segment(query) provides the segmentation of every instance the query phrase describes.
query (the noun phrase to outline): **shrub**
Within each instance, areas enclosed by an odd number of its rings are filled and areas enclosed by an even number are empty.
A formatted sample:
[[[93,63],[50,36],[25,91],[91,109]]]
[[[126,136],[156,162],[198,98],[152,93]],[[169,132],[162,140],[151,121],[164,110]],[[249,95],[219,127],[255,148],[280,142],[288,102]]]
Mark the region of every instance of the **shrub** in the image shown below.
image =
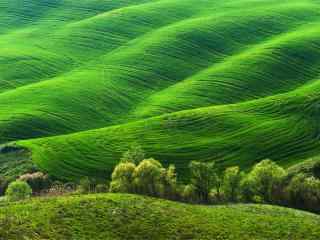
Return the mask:
[[[259,163],[255,165],[251,172],[247,175],[246,183],[251,189],[252,194],[260,197],[265,202],[270,203],[275,202],[281,197],[279,196],[282,186],[282,180],[286,174],[285,170],[279,166],[275,163],[269,160],[264,160]]]
[[[163,186],[161,182],[161,178],[164,170],[160,162],[151,158],[150,159],[146,159],[141,162],[140,163],[135,169],[133,175],[134,179],[134,183],[138,192],[144,194],[152,196],[159,196],[162,188],[163,188]]]
[[[212,204],[219,204],[225,201],[226,197],[225,197],[223,192],[218,190],[216,189],[218,188],[215,188],[211,190],[209,194],[209,203]]]
[[[176,170],[174,165],[170,165],[167,169],[163,168],[161,176],[161,183],[163,188],[162,192],[162,196],[169,199],[174,200],[178,199],[179,197],[179,191],[177,181],[177,175]]]
[[[199,202],[198,196],[197,195],[195,186],[191,184],[189,184],[185,186],[182,193],[183,200],[190,203],[195,203]]]
[[[16,201],[23,200],[28,198],[32,195],[32,191],[31,187],[27,183],[23,181],[18,180],[11,183],[10,183],[6,191],[6,196],[9,201]]]
[[[223,184],[222,188],[223,188],[224,195],[227,201],[235,202],[238,201],[239,194],[240,190],[241,174],[239,167],[230,167],[225,170],[223,180]]]
[[[104,193],[108,192],[108,186],[105,184],[97,184],[96,187],[96,189],[95,189],[97,193]]]
[[[120,162],[124,163],[128,162],[133,163],[137,165],[138,164],[143,160],[145,159],[145,153],[143,149],[138,145],[132,145],[129,150],[126,151],[123,155],[120,160]]]
[[[36,172],[34,173],[28,173],[20,176],[19,179],[19,180],[27,182],[32,189],[34,193],[38,193],[42,191],[43,190],[48,189],[50,186],[50,181],[48,175],[45,174],[41,172]]]
[[[134,163],[128,162],[122,162],[116,166],[112,174],[110,186],[110,191],[112,192],[129,193],[134,192],[133,179],[133,174],[135,170],[136,166]]]
[[[214,162],[206,163],[199,162],[195,161],[192,161],[189,166],[190,167],[191,175],[191,184],[195,187],[195,191],[199,200],[205,203],[209,203],[209,194],[211,190],[216,184],[216,180],[217,178],[215,166]]]
[[[5,178],[0,176],[0,196],[4,195],[8,185],[8,180]]]
[[[320,213],[320,180],[313,177],[308,177],[303,174],[299,174],[293,177],[286,189],[286,191],[288,194],[288,199],[289,205],[294,207],[312,211]]]
[[[83,177],[85,178],[80,179],[78,187],[78,192],[82,194],[85,194],[91,192],[91,185],[90,181],[88,177]]]
[[[246,176],[241,180],[240,185],[241,197],[241,201],[246,202],[254,201],[253,200],[254,194],[254,189],[252,181],[250,180],[248,176]]]

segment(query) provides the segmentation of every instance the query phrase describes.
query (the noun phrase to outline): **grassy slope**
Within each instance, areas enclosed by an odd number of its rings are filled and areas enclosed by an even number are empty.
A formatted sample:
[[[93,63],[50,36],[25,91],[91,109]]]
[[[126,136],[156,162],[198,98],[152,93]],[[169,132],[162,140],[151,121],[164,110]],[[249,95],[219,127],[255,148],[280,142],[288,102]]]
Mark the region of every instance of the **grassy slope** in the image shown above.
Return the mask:
[[[285,165],[290,165],[308,154],[312,155],[318,152],[319,146],[319,128],[317,122],[319,116],[318,105],[314,105],[315,98],[300,95],[290,95],[233,105],[226,105],[185,111],[118,126],[56,137],[38,139],[18,142],[17,144],[32,148],[34,162],[54,175],[67,178],[78,177],[85,174],[104,177],[108,176],[113,166],[118,160],[120,156],[132,142],[138,143],[146,150],[148,154],[166,162],[174,162],[182,175],[185,169],[189,160],[216,160],[222,165],[239,165],[243,167],[249,167],[256,161],[266,158],[274,159]]]
[[[18,1],[0,0],[0,8],[2,23],[0,27],[0,142],[61,135],[57,137],[23,141],[18,143],[32,148],[34,161],[53,174],[65,178],[69,178],[87,174],[105,176],[123,151],[134,141],[140,143],[149,154],[167,162],[175,162],[182,173],[189,160],[216,160],[225,165],[238,164],[245,167],[262,158],[269,157],[288,165],[295,163],[296,159],[319,153],[317,120],[319,120],[318,103],[320,52],[319,40],[320,6],[318,2],[310,0],[270,1],[232,0],[226,1],[192,0],[80,1]],[[86,132],[78,131],[97,129]]]
[[[167,201],[129,195],[109,195],[93,195],[52,199],[35,200],[14,204],[0,208],[0,221],[8,220],[6,224],[0,226],[0,237],[7,239],[48,239],[142,239],[226,239],[247,239],[263,240],[284,239],[296,240],[300,239],[313,240],[320,238],[319,216],[300,211],[277,207],[258,205],[237,205],[208,207],[187,205]],[[4,219],[5,214],[11,217]]]

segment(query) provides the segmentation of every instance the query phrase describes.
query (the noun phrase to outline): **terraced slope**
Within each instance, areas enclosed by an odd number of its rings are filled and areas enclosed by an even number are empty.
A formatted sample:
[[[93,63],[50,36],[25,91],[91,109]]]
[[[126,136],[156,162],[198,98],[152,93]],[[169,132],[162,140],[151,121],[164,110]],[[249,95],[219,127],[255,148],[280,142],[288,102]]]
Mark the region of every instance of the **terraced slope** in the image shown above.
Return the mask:
[[[129,195],[93,195],[65,198],[36,200],[14,204],[0,208],[0,222],[5,223],[0,225],[0,238],[16,240],[23,238],[30,239],[126,239],[199,239],[204,240],[227,239],[256,239],[309,240],[318,240],[320,235],[320,218],[316,215],[300,211],[264,205],[235,205],[210,207],[189,205],[154,199]]]
[[[214,160],[224,165],[236,164],[246,167],[263,158],[268,157],[278,160],[284,165],[292,165],[299,159],[319,153],[319,122],[320,54],[320,3],[316,0],[261,1],[253,0],[158,0],[82,1],[68,0],[16,1],[0,0],[0,143],[14,141],[31,149],[33,160],[41,167],[59,177],[70,178],[88,174],[102,176],[108,173],[123,151],[133,142],[137,142],[147,150],[148,154],[164,161],[177,163],[181,174],[190,160]]]

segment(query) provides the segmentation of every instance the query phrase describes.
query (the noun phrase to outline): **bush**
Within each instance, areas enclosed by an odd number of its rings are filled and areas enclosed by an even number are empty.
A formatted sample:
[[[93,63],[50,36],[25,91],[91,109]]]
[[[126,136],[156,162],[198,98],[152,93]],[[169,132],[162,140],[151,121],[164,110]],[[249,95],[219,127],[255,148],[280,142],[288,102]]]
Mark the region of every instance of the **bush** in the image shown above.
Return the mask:
[[[235,202],[238,201],[239,197],[240,190],[241,174],[239,167],[230,167],[225,170],[223,180],[223,184],[222,188],[223,188],[224,195],[227,201]]]
[[[37,172],[33,173],[28,173],[20,176],[19,179],[19,180],[27,182],[32,189],[34,193],[39,193],[44,190],[49,189],[50,185],[50,181],[48,175],[45,174],[41,172]]]
[[[190,203],[197,203],[199,202],[198,195],[197,195],[195,186],[191,184],[189,184],[185,186],[182,193],[183,200]]]
[[[254,191],[253,182],[248,178],[250,177],[246,176],[241,180],[240,185],[240,189],[241,193],[240,195],[241,201],[245,202],[249,203],[247,202],[253,201],[254,193],[255,195]]]
[[[311,211],[319,213],[320,211],[320,180],[313,177],[308,177],[303,174],[299,174],[292,178],[291,182],[286,189],[289,205],[293,207]]]
[[[137,145],[132,145],[129,150],[124,153],[120,160],[120,162],[125,163],[127,162],[132,163],[137,165],[138,164],[143,160],[145,159],[145,153],[141,146]]]
[[[218,190],[217,189],[217,188],[213,189],[212,189],[209,194],[209,203],[212,204],[219,204],[225,201],[226,199],[226,197],[225,197],[223,192]]]
[[[4,195],[8,185],[8,180],[5,178],[0,176],[0,196]]]
[[[130,193],[134,192],[133,179],[133,174],[135,170],[136,166],[134,163],[128,162],[122,162],[116,166],[112,174],[110,186],[110,192],[129,193]]]
[[[286,175],[286,171],[275,163],[269,160],[264,160],[257,164],[256,164],[252,170],[248,175],[246,181],[246,185],[249,187],[252,194],[260,197],[264,202],[269,203],[274,203],[278,201],[281,197],[282,181]]]
[[[89,179],[89,177],[86,177],[82,178],[79,182],[78,188],[78,192],[82,194],[86,194],[91,193],[95,191],[95,186],[94,182]]]
[[[10,183],[6,191],[6,196],[9,201],[17,201],[26,199],[31,197],[32,193],[32,191],[31,187],[27,183],[23,181],[18,180],[11,183]]]
[[[159,196],[162,191],[163,187],[162,183],[161,182],[161,178],[164,170],[160,162],[151,158],[152,159],[146,159],[141,162],[140,163],[135,169],[133,174],[135,187],[138,192],[139,193],[148,195],[153,196]]]
[[[192,161],[189,166],[190,167],[191,175],[191,184],[195,187],[195,191],[199,200],[205,203],[209,203],[209,194],[212,188],[216,186],[216,182],[217,178],[215,166],[214,162],[209,163],[205,163],[194,161]]]
[[[104,193],[108,192],[108,186],[105,184],[97,184],[96,187],[96,193]]]
[[[174,165],[170,165],[167,169],[163,168],[161,176],[161,184],[163,188],[162,192],[162,196],[168,199],[175,200],[177,200],[179,197],[179,191],[177,181],[177,175],[176,170]]]

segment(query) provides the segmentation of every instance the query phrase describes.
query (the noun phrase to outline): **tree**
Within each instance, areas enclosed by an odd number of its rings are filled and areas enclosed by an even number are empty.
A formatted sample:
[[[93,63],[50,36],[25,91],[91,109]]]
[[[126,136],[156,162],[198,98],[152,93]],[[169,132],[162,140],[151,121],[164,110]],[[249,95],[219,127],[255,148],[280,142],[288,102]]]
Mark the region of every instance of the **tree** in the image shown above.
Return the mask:
[[[126,163],[124,162],[129,162],[133,163],[137,165],[138,164],[143,160],[145,159],[145,153],[141,146],[137,145],[133,145],[123,154],[120,160],[120,162]]]
[[[274,162],[270,160],[264,160],[257,164],[256,164],[252,170],[248,175],[246,180],[246,184],[251,187],[251,191],[256,197],[260,197],[264,202],[270,203],[274,201],[278,197],[277,194],[281,189],[282,180],[286,174],[285,170]]]
[[[215,185],[217,176],[214,162],[206,163],[199,162],[195,161],[192,161],[189,166],[190,167],[191,177],[191,183],[194,187],[199,200],[205,203],[209,203],[209,195],[211,190]]]
[[[175,166],[171,164],[167,169],[163,168],[162,170],[161,179],[161,183],[163,187],[163,191],[162,195],[166,198],[174,200],[178,198],[178,192],[177,179],[177,175]]]
[[[104,184],[97,184],[96,187],[95,192],[98,193],[107,193],[108,191],[108,186],[110,185]]]
[[[49,189],[51,183],[49,178],[48,175],[41,172],[37,172],[33,173],[27,173],[19,177],[19,180],[27,182],[32,189],[34,193],[39,193],[43,190]]]
[[[239,167],[230,167],[225,170],[223,180],[223,184],[222,189],[223,187],[224,194],[227,200],[232,202],[236,202],[238,199],[240,187],[241,177],[241,173]]]
[[[79,183],[78,188],[79,193],[86,194],[95,192],[96,180],[91,178],[91,180],[89,177],[85,177],[81,179],[80,179]]]
[[[187,184],[189,185],[184,186],[182,194],[183,200],[190,203],[195,203],[199,201],[196,191],[195,186],[191,184]]]
[[[135,169],[133,174],[134,180],[135,185],[139,193],[140,193],[152,196],[159,196],[161,191],[161,189],[163,186],[161,183],[161,177],[164,170],[160,162],[154,159],[150,158],[151,159],[146,159],[141,162],[140,163]]]
[[[4,195],[7,187],[8,185],[8,180],[5,178],[1,176],[0,177],[0,196]]]
[[[289,184],[286,189],[288,196],[288,201],[290,206],[319,213],[320,211],[320,180],[314,177],[309,177],[305,175],[300,173],[292,178]]]
[[[134,192],[133,183],[133,174],[135,170],[136,166],[134,163],[130,162],[120,162],[115,168],[112,174],[110,186],[110,192],[130,193]]]
[[[9,201],[16,201],[23,200],[29,198],[32,194],[32,189],[26,182],[18,180],[9,184],[9,185],[6,191],[6,196]]]

